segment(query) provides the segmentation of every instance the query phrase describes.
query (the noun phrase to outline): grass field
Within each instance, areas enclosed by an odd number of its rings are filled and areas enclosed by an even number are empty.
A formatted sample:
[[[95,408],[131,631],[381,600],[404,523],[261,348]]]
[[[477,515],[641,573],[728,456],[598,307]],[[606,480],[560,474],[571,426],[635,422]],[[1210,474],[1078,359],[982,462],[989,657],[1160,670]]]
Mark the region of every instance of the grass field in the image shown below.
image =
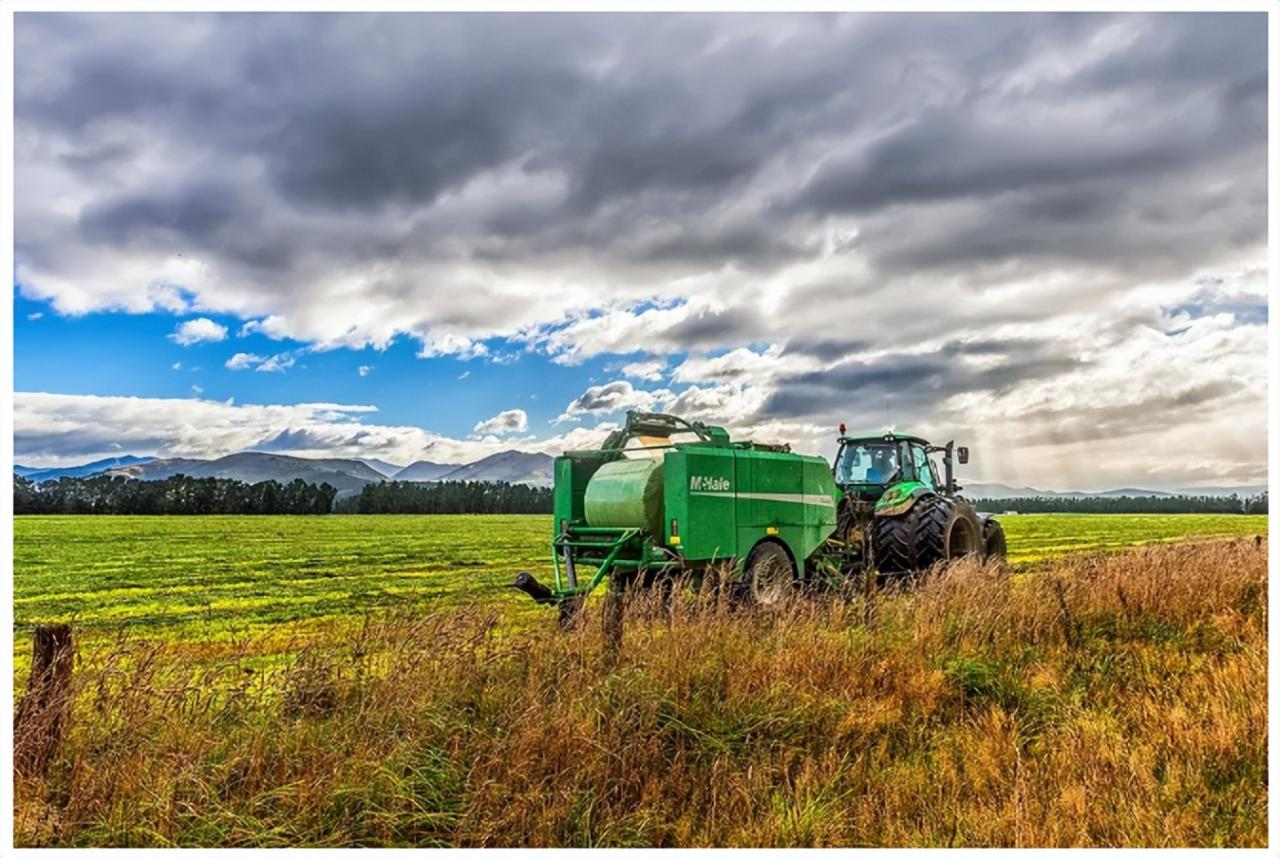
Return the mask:
[[[133,635],[208,641],[267,628],[279,631],[303,629],[319,620],[359,616],[377,608],[500,604],[512,617],[534,617],[546,613],[506,587],[518,570],[532,570],[542,578],[549,565],[547,542],[550,520],[541,516],[430,516],[218,517],[22,516],[15,520],[14,605],[19,635],[30,623],[73,620],[83,636],[127,630]],[[1250,536],[1267,533],[1266,516],[1194,515],[1023,515],[1004,518],[1012,564],[1024,564],[1077,551],[1099,551],[1194,537]]]
[[[640,595],[630,604],[620,655],[603,650],[597,610],[575,631],[560,633],[547,620],[512,634],[512,608],[489,588],[510,570],[481,564],[497,552],[480,540],[445,551],[420,536],[431,520],[126,522],[135,534],[110,555],[94,550],[88,532],[113,533],[110,519],[21,522],[19,584],[27,619],[49,610],[26,575],[63,586],[63,608],[83,598],[84,614],[106,624],[147,616],[159,639],[107,642],[81,652],[72,679],[70,728],[46,774],[14,779],[15,844],[22,846],[671,846],[1265,846],[1267,837],[1267,552],[1248,539],[1141,548],[1100,557],[1071,554],[1042,561],[1036,574],[1010,575],[1007,566],[962,563],[909,589],[863,599],[799,598],[781,611],[741,611],[712,593],[675,599],[668,609]],[[203,632],[193,590],[204,574],[221,587],[215,624],[260,624],[215,659],[186,641]],[[1069,547],[1067,524],[1105,531],[1138,523],[1027,519],[1009,528],[1034,560]],[[434,602],[353,625],[322,618],[416,591],[430,585]],[[315,636],[298,656],[267,672],[257,665],[281,646],[269,623],[314,622]],[[543,522],[486,521],[532,557]],[[61,566],[31,566],[33,532],[52,542],[67,521]],[[1217,524],[1252,537],[1266,523],[1234,519]],[[153,551],[168,562],[134,593]],[[1169,539],[1164,520],[1130,534]],[[314,597],[296,609],[284,604],[296,590]],[[14,746],[27,749],[40,733],[21,732]],[[110,613],[117,592],[129,609]],[[92,593],[109,581],[111,599]]]

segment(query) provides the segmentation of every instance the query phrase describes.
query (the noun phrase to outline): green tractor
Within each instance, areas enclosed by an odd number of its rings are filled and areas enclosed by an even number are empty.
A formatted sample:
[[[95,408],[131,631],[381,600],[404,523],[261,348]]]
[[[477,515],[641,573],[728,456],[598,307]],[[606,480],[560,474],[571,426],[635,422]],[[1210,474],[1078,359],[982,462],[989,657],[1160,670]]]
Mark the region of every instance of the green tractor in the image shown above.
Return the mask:
[[[873,435],[848,436],[843,423],[832,477],[843,492],[835,541],[843,550],[845,571],[870,567],[883,576],[900,577],[967,555],[998,558],[1007,555],[1005,535],[999,522],[989,514],[978,513],[970,502],[961,497],[954,476],[954,463],[967,464],[968,449],[949,442],[941,447],[915,436],[890,432]]]
[[[559,605],[563,621],[572,618],[584,597],[607,579],[612,590],[668,583],[684,571],[697,577],[712,567],[727,567],[734,591],[750,602],[770,605],[800,586],[842,587],[859,575],[903,576],[966,554],[1004,555],[1004,536],[998,524],[959,497],[952,471],[952,444],[937,448],[916,437],[890,434],[868,437],[842,437],[834,468],[823,457],[794,454],[788,446],[731,440],[725,429],[664,414],[629,412],[624,426],[611,434],[600,449],[567,452],[554,462],[552,553],[553,583],[547,586],[523,571],[512,585],[540,603]],[[943,452],[944,479],[929,456]],[[959,462],[967,462],[967,450],[959,448]]]

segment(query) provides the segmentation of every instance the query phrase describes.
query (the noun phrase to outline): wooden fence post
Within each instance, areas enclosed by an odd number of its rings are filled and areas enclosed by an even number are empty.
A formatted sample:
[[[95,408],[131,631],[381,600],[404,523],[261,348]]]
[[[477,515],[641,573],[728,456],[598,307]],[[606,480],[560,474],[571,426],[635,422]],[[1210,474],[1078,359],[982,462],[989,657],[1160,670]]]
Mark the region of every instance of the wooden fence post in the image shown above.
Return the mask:
[[[611,577],[603,600],[602,611],[603,653],[604,664],[611,670],[616,665],[622,648],[624,616],[627,589],[623,581],[617,578]]]
[[[1073,618],[1066,600],[1064,586],[1060,579],[1054,578],[1052,582],[1059,609],[1059,617],[1066,641],[1069,647],[1074,648],[1079,644],[1080,630]]]
[[[32,666],[24,695],[17,707],[14,720],[14,770],[21,776],[43,776],[61,743],[67,722],[74,654],[72,630],[69,624],[38,626],[34,629]]]

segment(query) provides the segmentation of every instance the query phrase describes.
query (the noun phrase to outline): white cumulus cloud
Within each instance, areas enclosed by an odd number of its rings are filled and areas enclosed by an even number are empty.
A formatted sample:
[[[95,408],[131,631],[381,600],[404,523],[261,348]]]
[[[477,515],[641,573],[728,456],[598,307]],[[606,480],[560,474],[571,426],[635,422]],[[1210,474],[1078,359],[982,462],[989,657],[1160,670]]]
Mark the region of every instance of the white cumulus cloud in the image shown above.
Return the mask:
[[[253,369],[258,372],[271,372],[282,373],[295,364],[296,358],[293,353],[287,352],[265,357],[252,353],[238,352],[225,362],[226,368],[233,370]]]
[[[225,362],[225,367],[232,370],[239,370],[248,369],[261,363],[265,359],[258,355],[251,353],[238,352]]]
[[[667,367],[666,361],[661,359],[655,359],[626,363],[619,368],[622,374],[629,377],[652,382],[656,382],[662,379]]]
[[[216,342],[225,339],[227,335],[226,327],[210,319],[201,317],[181,323],[169,338],[178,343],[185,346],[203,342]]]
[[[270,372],[283,373],[285,370],[294,366],[296,359],[291,353],[281,353],[270,357],[264,360],[256,367],[255,371],[260,372]]]

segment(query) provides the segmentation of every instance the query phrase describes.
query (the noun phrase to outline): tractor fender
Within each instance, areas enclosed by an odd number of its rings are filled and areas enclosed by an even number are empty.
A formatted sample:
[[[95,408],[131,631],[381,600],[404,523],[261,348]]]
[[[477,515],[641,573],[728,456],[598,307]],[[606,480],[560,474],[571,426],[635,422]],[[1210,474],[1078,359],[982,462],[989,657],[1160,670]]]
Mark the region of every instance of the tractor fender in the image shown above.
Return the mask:
[[[878,517],[899,516],[909,511],[920,498],[938,493],[918,481],[906,481],[894,485],[887,489],[875,505],[874,516]]]

